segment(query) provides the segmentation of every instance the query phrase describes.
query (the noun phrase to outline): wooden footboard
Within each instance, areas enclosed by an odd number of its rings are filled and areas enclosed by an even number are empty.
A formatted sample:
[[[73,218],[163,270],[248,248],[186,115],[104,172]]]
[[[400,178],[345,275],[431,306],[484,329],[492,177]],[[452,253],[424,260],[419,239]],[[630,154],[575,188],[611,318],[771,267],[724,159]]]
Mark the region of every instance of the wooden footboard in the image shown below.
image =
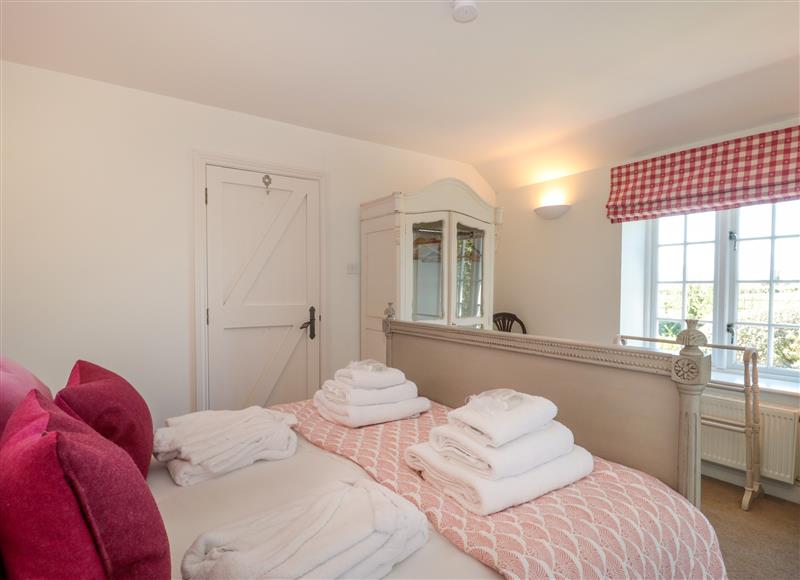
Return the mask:
[[[641,470],[658,478],[699,506],[700,496],[700,396],[708,380],[711,360],[695,347],[688,346],[678,355],[620,346],[591,344],[553,338],[398,321],[387,319],[384,325],[387,341],[387,362],[403,371],[418,384],[421,394],[449,406],[461,406],[468,396],[490,388],[507,387],[549,398],[559,406],[558,419],[573,430],[577,443],[598,456]]]

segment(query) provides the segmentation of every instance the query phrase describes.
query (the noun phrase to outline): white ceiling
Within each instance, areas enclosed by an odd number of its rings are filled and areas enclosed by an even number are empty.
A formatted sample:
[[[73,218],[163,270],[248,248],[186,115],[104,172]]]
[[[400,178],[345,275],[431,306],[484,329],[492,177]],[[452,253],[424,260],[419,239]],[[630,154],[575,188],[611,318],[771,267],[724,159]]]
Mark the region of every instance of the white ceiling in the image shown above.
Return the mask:
[[[798,3],[759,2],[517,3],[483,1],[477,22],[459,25],[450,18],[450,2],[108,3],[2,3],[2,58],[257,115],[312,128],[469,162],[480,168],[502,167],[504,159],[527,158],[533,152],[612,119],[739,74],[746,84],[748,72],[798,55]],[[760,118],[786,116],[787,94],[776,105],[771,98],[756,104]]]

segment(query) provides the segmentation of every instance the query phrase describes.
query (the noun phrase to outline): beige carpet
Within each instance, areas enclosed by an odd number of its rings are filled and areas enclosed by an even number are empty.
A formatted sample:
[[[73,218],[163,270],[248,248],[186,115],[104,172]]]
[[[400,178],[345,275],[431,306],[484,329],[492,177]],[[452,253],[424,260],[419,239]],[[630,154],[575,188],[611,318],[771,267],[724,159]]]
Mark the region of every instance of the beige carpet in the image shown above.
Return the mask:
[[[720,481],[704,477],[702,483],[702,510],[715,528],[719,538],[729,577],[733,580],[772,580],[800,578],[800,505],[767,496],[759,497],[747,513],[740,509],[742,489]]]

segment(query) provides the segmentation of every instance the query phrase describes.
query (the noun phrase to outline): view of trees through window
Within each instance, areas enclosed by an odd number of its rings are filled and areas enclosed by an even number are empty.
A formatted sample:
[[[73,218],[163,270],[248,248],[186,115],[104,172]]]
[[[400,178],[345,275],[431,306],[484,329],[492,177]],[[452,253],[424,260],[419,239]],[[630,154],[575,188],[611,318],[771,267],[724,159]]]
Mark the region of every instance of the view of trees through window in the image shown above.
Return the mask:
[[[737,343],[755,346],[762,361],[776,368],[800,368],[800,202],[745,207],[738,210],[737,245],[736,253],[737,265],[735,270],[736,284],[734,308],[736,312],[734,334]]]
[[[694,318],[701,321],[699,328],[712,340],[757,347],[761,366],[777,370],[800,369],[800,200],[775,204],[754,205],[725,212],[714,212],[659,218],[656,227],[654,329],[661,337],[674,338],[683,327],[683,318]]]
[[[716,220],[714,212],[684,216],[675,216],[658,219],[658,229],[657,306],[656,310],[658,336],[673,339],[684,326],[683,319],[692,318],[702,321],[697,327],[709,337],[713,336],[713,319],[715,268],[715,244]]]
[[[483,241],[486,233],[482,230],[457,223],[456,274],[457,293],[456,316],[460,318],[477,317],[482,316]]]

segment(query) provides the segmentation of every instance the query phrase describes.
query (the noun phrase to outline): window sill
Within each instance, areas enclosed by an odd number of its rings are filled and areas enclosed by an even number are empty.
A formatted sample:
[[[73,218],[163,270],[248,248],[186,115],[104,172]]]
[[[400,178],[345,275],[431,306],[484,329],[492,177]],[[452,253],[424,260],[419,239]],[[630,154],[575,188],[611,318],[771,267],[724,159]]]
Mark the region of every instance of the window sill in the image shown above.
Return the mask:
[[[787,378],[780,378],[759,376],[759,387],[762,392],[770,392],[800,396],[800,381]],[[742,385],[743,379],[743,374],[739,372],[712,370],[711,387],[716,382],[724,384],[729,383],[738,385]]]

